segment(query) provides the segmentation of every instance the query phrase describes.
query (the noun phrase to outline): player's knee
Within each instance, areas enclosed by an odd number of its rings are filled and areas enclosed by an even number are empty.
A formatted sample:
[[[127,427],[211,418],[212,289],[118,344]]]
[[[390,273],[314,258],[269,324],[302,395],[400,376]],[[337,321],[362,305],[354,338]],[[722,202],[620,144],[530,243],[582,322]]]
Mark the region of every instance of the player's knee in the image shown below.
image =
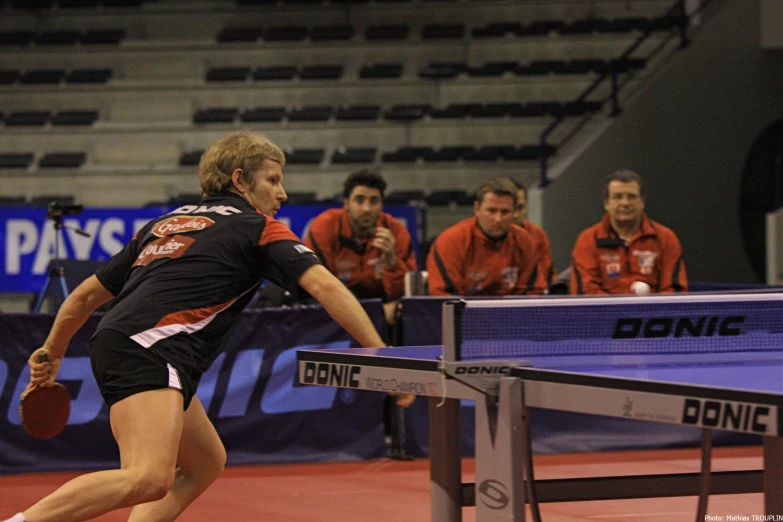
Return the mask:
[[[149,470],[145,472],[135,473],[132,480],[132,495],[137,503],[144,503],[159,500],[166,496],[173,486],[174,478],[174,470]]]

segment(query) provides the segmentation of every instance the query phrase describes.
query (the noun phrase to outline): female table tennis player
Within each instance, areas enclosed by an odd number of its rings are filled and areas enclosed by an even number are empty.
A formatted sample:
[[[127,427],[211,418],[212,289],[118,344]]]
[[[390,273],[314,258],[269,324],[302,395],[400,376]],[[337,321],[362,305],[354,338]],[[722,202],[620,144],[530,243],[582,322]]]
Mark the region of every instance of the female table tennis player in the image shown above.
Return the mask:
[[[201,205],[185,206],[146,225],[123,249],[71,294],[59,311],[43,349],[48,353],[49,363],[38,363],[35,351],[28,362],[32,373],[29,387],[53,383],[70,339],[97,307],[113,298],[115,303],[101,321],[91,342],[91,365],[102,394],[110,409],[111,428],[120,450],[121,469],[86,474],[67,483],[52,494],[8,520],[15,522],[70,522],[90,519],[119,508],[134,506],[129,521],[172,521],[219,476],[226,462],[225,450],[195,393],[200,378],[218,354],[224,336],[263,278],[270,280],[294,293],[305,291],[322,303],[330,315],[364,347],[378,347],[384,344],[358,301],[274,215],[287,198],[282,183],[285,154],[265,137],[248,132],[236,132],[213,143],[201,158],[198,175],[204,198]]]

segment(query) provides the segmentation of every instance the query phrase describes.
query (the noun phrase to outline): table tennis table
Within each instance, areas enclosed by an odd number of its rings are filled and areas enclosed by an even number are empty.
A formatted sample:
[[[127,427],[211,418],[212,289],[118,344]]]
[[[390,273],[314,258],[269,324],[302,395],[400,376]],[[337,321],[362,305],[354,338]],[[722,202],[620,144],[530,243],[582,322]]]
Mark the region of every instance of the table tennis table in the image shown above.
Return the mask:
[[[538,502],[544,502],[699,495],[697,519],[705,520],[708,494],[763,492],[765,514],[783,516],[783,344],[779,336],[783,323],[783,294],[746,294],[725,296],[698,296],[515,300],[447,302],[443,309],[443,346],[302,350],[298,352],[298,379],[300,383],[429,396],[430,436],[431,521],[453,522],[462,520],[462,507],[475,505],[478,522],[525,521],[525,504],[529,502],[533,519],[539,520]],[[701,473],[589,478],[535,481],[531,451],[530,407],[691,426],[702,429],[703,457]],[[762,470],[709,473],[709,452],[713,428],[761,435],[764,466]],[[476,484],[462,484],[459,432],[459,400],[475,400]],[[541,312],[571,328],[593,318],[586,330],[592,337],[581,343],[560,333],[546,324],[517,327],[517,323],[538,321]],[[497,336],[488,321],[498,330],[513,330]]]

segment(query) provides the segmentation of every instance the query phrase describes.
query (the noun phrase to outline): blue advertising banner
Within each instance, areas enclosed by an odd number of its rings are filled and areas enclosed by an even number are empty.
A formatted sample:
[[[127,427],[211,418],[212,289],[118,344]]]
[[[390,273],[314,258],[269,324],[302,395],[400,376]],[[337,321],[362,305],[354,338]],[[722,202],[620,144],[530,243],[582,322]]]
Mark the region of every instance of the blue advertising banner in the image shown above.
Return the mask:
[[[383,410],[384,394],[295,385],[296,349],[357,346],[356,342],[319,306],[311,305],[281,309],[266,309],[243,312],[233,330],[226,347],[202,378],[197,394],[227,448],[229,464],[347,460],[377,458],[384,455]],[[30,379],[26,361],[32,351],[43,343],[53,321],[53,316],[0,314],[0,337],[4,340],[0,356],[0,473],[71,469],[91,469],[116,467],[119,462],[109,423],[109,415],[92,374],[89,357],[89,340],[101,316],[95,314],[73,338],[57,379],[70,389],[73,401],[68,425],[61,435],[46,441],[33,439],[23,431],[19,417],[19,396]],[[362,303],[378,330],[382,330],[383,313],[380,300],[369,300]]]
[[[52,221],[46,219],[46,209],[12,208],[0,208],[0,249],[2,264],[0,268],[0,292],[37,293],[43,288],[49,262],[59,253],[58,259],[105,261],[119,251],[143,225],[152,219],[176,209],[168,209],[157,207],[134,209],[85,209],[81,215],[63,217],[62,222],[64,228],[57,234]],[[276,217],[301,238],[307,232],[311,220],[332,205],[309,205],[305,206],[284,206]],[[414,249],[418,249],[418,228],[417,209],[413,207],[388,207],[384,209],[405,224],[412,236]],[[85,231],[89,236],[80,235],[77,230]]]

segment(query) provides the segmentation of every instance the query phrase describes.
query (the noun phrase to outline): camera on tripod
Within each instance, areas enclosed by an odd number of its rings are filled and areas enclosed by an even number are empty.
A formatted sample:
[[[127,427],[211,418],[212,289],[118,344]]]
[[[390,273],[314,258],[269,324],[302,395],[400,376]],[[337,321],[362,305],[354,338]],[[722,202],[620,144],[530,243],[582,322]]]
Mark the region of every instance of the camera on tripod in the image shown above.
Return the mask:
[[[83,210],[83,205],[66,205],[56,202],[52,202],[48,205],[46,217],[53,220],[59,220],[64,216],[81,214]]]

